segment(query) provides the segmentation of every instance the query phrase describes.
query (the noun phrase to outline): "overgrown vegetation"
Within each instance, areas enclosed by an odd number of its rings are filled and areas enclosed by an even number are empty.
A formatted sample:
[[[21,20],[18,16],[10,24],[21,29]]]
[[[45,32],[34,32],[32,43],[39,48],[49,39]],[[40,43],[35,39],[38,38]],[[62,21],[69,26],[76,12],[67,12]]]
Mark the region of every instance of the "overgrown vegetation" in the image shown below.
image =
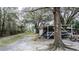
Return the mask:
[[[7,36],[16,34],[24,32],[24,26],[20,20],[19,13],[20,13],[17,7],[0,7],[0,36],[2,37],[3,36]],[[21,20],[22,20],[22,19],[21,18]]]
[[[62,7],[61,9],[60,7],[54,7],[53,9],[52,7],[43,7],[41,8],[41,7],[37,8],[36,7],[30,7],[28,8],[28,7],[26,7],[21,10],[18,9],[17,7],[0,7],[0,37],[11,36],[11,38],[6,37],[6,39],[2,38],[0,39],[0,46],[3,46],[11,43],[17,41],[18,39],[20,39],[25,36],[24,35],[34,35],[35,33],[39,34],[39,30],[42,29],[44,26],[50,25],[47,22],[52,21],[52,23],[54,23],[54,25],[51,25],[54,26],[55,28],[54,28],[54,32],[55,34],[54,34],[54,44],[52,44],[52,48],[54,48],[55,51],[57,48],[62,48],[64,50],[64,48],[68,48],[71,49],[72,48],[66,47],[66,45],[62,42],[62,40],[61,40],[62,38],[61,38],[61,27],[62,25],[65,25],[66,27],[71,27],[72,23],[72,21],[78,19],[79,13],[78,12],[79,12],[79,8],[75,8],[75,7],[65,7],[64,8]],[[77,32],[79,31],[79,22],[76,21],[76,22],[74,26],[75,26]],[[26,30],[26,28],[30,28],[30,29]],[[35,32],[33,32],[35,28]],[[20,33],[24,33],[24,34],[20,34]],[[14,36],[11,36],[11,35],[14,35]],[[66,29],[65,27],[64,29]],[[25,34],[24,32],[26,32]],[[33,25],[33,28],[32,25]],[[53,21],[55,21],[53,22]],[[32,29],[30,30],[30,29]],[[16,34],[18,34],[16,35]],[[39,37],[39,36],[38,37]]]
[[[12,43],[17,41],[18,40],[22,39],[26,34],[27,33],[21,33],[23,34],[19,34],[11,36],[5,37],[0,39],[0,47],[3,46],[5,46]]]

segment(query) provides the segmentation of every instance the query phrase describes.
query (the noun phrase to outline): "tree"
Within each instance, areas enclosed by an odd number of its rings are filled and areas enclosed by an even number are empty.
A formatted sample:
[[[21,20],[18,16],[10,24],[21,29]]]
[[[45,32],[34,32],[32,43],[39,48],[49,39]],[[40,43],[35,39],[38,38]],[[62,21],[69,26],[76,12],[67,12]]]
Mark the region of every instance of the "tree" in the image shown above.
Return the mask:
[[[23,18],[25,18],[23,19],[28,21],[26,22],[33,22],[31,23],[35,24],[36,33],[40,32],[39,31],[39,23],[42,23],[44,20],[46,22],[52,20],[51,14],[52,14],[49,9],[50,8],[34,8],[36,7],[32,8],[29,8],[29,10],[31,9],[31,11],[26,12],[26,11],[28,8],[24,8],[23,10],[25,13],[23,14],[25,14]]]
[[[16,34],[22,32],[23,32],[19,26],[20,26],[19,23],[20,25],[19,20],[20,17],[19,16],[19,11],[17,7],[0,7],[0,36],[3,37],[1,36],[6,36]],[[19,30],[20,30],[20,31],[19,32]]]
[[[53,13],[54,15],[54,43],[49,45],[51,47],[49,49],[57,50],[55,49],[59,48],[63,50],[65,50],[65,48],[74,50],[78,50],[73,48],[68,47],[62,42],[61,37],[61,20],[60,7],[54,7]]]
[[[77,20],[73,21],[73,24],[72,24],[75,34],[79,34],[79,21]]]
[[[65,8],[61,8],[61,21],[62,25],[69,26],[71,26],[72,21],[78,17],[79,13],[77,12],[79,12],[79,8],[75,7],[63,7]]]
[[[57,48],[62,48],[64,51],[64,46],[65,46],[61,39],[61,26],[60,13],[60,7],[54,7],[54,12],[53,10],[54,18],[54,41],[53,45],[50,46],[51,49],[52,47],[55,51]]]

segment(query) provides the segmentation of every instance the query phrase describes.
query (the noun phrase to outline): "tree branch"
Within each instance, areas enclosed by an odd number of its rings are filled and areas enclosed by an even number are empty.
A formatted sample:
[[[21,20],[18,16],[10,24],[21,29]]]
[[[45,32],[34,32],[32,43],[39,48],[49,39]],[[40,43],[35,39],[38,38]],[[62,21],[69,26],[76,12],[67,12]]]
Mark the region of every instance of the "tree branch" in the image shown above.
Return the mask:
[[[41,7],[33,10],[27,11],[24,12],[32,12],[43,9],[48,9],[52,10],[51,7]]]

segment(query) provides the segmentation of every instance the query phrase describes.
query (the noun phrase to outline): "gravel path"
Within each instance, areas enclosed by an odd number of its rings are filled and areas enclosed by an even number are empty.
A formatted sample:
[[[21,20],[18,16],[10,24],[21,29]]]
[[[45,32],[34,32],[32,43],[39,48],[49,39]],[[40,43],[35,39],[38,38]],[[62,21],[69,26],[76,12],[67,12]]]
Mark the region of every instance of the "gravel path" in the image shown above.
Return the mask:
[[[42,49],[47,49],[48,48],[48,44],[53,42],[53,40],[41,40],[35,41],[31,40],[34,38],[30,36],[27,36],[25,37],[24,38],[17,41],[16,42],[3,47],[0,47],[0,51],[38,51]],[[79,42],[72,42],[68,40],[63,40],[63,42],[71,47],[78,49],[79,49]]]
[[[33,38],[31,37],[24,37],[24,38],[17,41],[16,42],[6,46],[2,47],[0,47],[0,51],[16,51],[25,50],[26,48],[26,46],[28,50],[32,47],[28,45],[27,42],[28,42]]]
[[[32,39],[34,38],[31,36],[28,36],[24,37],[24,38],[19,40],[14,43],[10,44],[6,46],[0,47],[0,51],[35,51],[39,48],[40,50],[40,46],[42,48],[47,48],[47,47],[46,43],[47,45],[48,43],[47,39],[46,41],[40,41],[42,42],[38,41],[33,41]],[[49,44],[50,42],[51,42],[50,40]],[[44,42],[44,43],[43,44],[43,42]]]

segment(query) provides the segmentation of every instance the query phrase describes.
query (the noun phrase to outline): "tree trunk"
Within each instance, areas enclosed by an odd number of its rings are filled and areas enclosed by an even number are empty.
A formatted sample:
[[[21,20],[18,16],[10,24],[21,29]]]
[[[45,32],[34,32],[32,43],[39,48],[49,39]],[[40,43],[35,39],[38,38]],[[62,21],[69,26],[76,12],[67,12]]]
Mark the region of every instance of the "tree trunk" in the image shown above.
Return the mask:
[[[5,15],[5,10],[3,10],[4,12],[3,18],[2,27],[1,32],[1,36],[4,36],[5,30],[4,26],[5,28],[5,17],[6,13]]]
[[[49,48],[53,48],[55,50],[58,48],[60,48],[64,50],[64,46],[65,46],[61,39],[61,26],[60,13],[60,8],[58,7],[54,7],[54,13],[53,11],[54,17],[54,42],[52,46]]]
[[[39,24],[35,23],[36,34],[39,33],[38,25]]]

